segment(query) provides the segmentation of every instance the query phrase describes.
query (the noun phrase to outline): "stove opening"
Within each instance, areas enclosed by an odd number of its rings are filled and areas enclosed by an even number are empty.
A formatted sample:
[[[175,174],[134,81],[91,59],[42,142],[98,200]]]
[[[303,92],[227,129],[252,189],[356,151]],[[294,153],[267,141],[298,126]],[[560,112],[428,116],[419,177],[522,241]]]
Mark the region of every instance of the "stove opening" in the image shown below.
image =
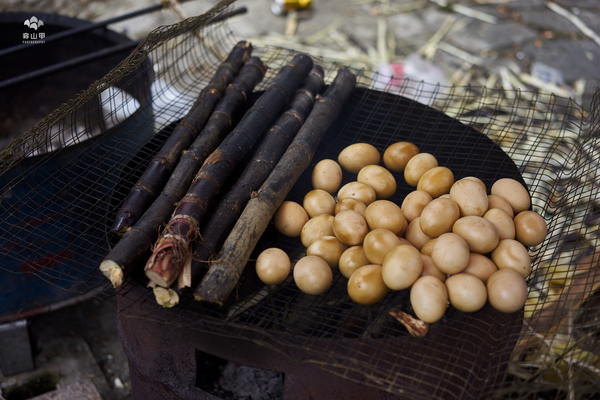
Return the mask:
[[[251,368],[196,350],[196,379],[195,386],[207,393],[225,400],[247,399],[256,400],[278,400],[283,399],[283,392],[284,374],[280,372]]]
[[[59,373],[54,372],[42,372],[42,373],[32,377],[28,380],[20,383],[16,386],[8,388],[2,388],[0,396],[1,399],[10,400],[23,400],[32,398],[57,389],[57,385],[60,379]]]

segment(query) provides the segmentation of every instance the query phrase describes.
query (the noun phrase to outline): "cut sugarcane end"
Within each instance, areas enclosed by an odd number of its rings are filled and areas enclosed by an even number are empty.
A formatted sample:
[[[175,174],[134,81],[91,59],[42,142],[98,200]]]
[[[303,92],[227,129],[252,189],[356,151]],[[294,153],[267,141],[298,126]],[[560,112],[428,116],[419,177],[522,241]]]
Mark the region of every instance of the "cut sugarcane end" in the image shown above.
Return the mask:
[[[170,283],[165,281],[161,275],[154,271],[150,269],[145,271],[145,275],[150,281],[151,282],[147,285],[150,287],[154,287],[152,286],[167,288],[170,286]]]
[[[156,286],[153,290],[156,300],[158,304],[165,308],[171,308],[179,303],[179,297],[177,293],[173,289],[161,287]]]
[[[105,259],[100,265],[100,269],[103,274],[110,280],[114,288],[120,287],[123,283],[124,277],[122,268],[115,262],[111,260]]]
[[[206,301],[217,304],[217,305],[222,306],[223,304],[223,303],[217,300],[214,300],[208,299],[196,293],[195,292],[193,296],[195,301]]]
[[[179,275],[177,279],[177,285],[179,290],[180,290],[186,287],[191,287],[192,283],[191,273],[191,269],[192,253],[190,252],[186,258],[183,268]]]

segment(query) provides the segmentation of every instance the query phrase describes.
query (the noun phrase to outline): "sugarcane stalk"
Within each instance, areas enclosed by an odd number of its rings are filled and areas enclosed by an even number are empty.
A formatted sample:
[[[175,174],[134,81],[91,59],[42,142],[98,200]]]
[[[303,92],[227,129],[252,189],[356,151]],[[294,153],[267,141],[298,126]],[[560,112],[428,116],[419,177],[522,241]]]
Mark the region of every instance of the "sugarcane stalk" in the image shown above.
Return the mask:
[[[190,186],[187,193],[179,203],[173,215],[155,245],[154,250],[145,267],[146,276],[156,285],[168,288],[177,277],[186,261],[191,262],[191,245],[199,235],[199,225],[206,214],[209,206],[239,161],[245,156],[273,119],[284,107],[312,69],[313,65],[312,59],[304,54],[297,54],[290,63],[282,68],[272,83],[245,115],[233,131],[206,160]]]
[[[250,199],[253,192],[259,189],[281,157],[301,127],[312,108],[315,97],[323,85],[324,70],[316,64],[303,84],[296,92],[290,103],[261,139],[260,145],[234,184],[211,211],[201,229],[199,238],[194,245],[191,262],[185,265],[178,278],[176,289],[167,289],[157,286],[154,290],[157,303],[165,307],[171,307],[178,304],[180,297],[186,288],[197,286],[207,269],[207,262],[219,249]]]
[[[211,264],[210,268],[195,291],[194,296],[197,300],[208,301],[222,305],[236,286],[254,248],[269,224],[275,212],[303,172],[308,167],[321,140],[331,124],[337,117],[345,101],[349,96],[356,83],[356,77],[348,69],[342,68],[322,98],[318,99],[305,123],[266,181],[248,203],[225,242]]]
[[[175,128],[168,139],[148,165],[140,178],[130,191],[116,216],[111,228],[112,233],[123,235],[128,228],[132,227],[152,203],[165,185],[178,162],[183,151],[187,149],[197,136],[209,118],[215,106],[221,99],[227,87],[238,73],[251,54],[252,50],[251,44],[245,41],[240,41],[233,48],[225,61],[220,65],[209,83],[201,92],[190,110],[182,120]]]
[[[161,193],[133,227],[127,230],[124,235],[103,261],[100,266],[101,271],[112,281],[114,287],[120,286],[123,280],[137,265],[142,264],[147,260],[151,246],[159,236],[159,228],[167,223],[176,206],[177,202],[184,196],[193,178],[207,158],[231,131],[235,123],[234,117],[242,111],[248,97],[258,83],[263,79],[266,68],[260,59],[256,57],[250,57],[232,84],[228,86],[222,99],[216,106],[208,121],[188,150],[183,152],[179,162]]]

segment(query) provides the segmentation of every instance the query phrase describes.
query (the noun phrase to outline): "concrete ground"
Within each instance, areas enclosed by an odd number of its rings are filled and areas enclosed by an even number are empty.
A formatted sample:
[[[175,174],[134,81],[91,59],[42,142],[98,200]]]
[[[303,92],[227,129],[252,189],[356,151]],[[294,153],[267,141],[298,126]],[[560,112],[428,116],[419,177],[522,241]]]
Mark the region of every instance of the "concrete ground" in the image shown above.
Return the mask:
[[[337,21],[334,31],[341,33],[362,52],[361,57],[370,54],[372,68],[388,61],[403,61],[433,39],[452,15],[453,24],[429,60],[442,69],[451,83],[452,74],[470,62],[482,75],[499,73],[503,68],[535,75],[543,79],[553,73],[559,77],[554,83],[577,98],[586,109],[596,88],[600,85],[600,37],[600,3],[596,0],[557,0],[553,2],[542,0],[461,0],[443,5],[441,1],[413,0],[374,1],[370,0],[314,0],[312,10],[298,12],[292,37],[288,39],[295,44]],[[115,298],[86,300],[65,308],[29,319],[29,332],[35,367],[33,371],[8,377],[0,376],[0,388],[5,399],[130,399],[131,393],[127,361],[120,344],[116,326]],[[100,21],[157,3],[159,0],[112,0],[104,1],[82,0],[4,0],[0,6],[0,12],[13,11],[52,12],[95,21]],[[247,7],[248,12],[231,20],[230,25],[239,39],[258,38],[268,43],[285,38],[286,29],[293,28],[288,17],[272,15],[269,0],[239,0],[234,7]],[[156,27],[177,22],[183,15],[194,16],[204,12],[217,2],[211,1],[189,1],[182,5],[183,14],[164,10],[111,25],[111,29],[124,33],[133,39],[143,38]],[[47,391],[39,397],[40,391],[19,395],[17,389],[28,385],[33,388],[35,382],[46,382]],[[385,27],[387,50],[381,48],[381,28]],[[543,72],[535,72],[540,65],[546,68]],[[313,45],[318,48],[321,43],[317,40]]]

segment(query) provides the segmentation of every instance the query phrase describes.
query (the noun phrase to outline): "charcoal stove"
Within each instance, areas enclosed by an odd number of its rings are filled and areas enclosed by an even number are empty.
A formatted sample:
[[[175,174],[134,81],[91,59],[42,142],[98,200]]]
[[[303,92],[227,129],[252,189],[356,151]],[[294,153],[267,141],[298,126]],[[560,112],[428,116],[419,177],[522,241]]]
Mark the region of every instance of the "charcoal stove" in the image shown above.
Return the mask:
[[[119,311],[119,331],[123,347],[129,359],[134,399],[217,399],[213,395],[196,386],[202,372],[203,359],[209,355],[250,367],[284,373],[284,399],[414,399],[418,398],[485,399],[504,382],[508,360],[523,322],[521,313],[501,314],[488,305],[476,313],[466,313],[450,310],[442,321],[432,326],[426,338],[415,339],[387,313],[392,309],[408,309],[407,291],[392,292],[380,303],[373,306],[354,305],[345,292],[345,278],[335,270],[333,287],[328,294],[317,296],[303,296],[291,281],[265,296],[251,260],[243,273],[238,289],[223,306],[197,302],[188,295],[172,310],[159,307],[141,275],[132,276],[117,292]],[[369,142],[381,150],[393,142],[405,140],[417,144],[422,151],[435,154],[441,164],[454,170],[457,179],[467,176],[477,176],[488,185],[502,177],[515,178],[524,183],[515,164],[500,148],[484,135],[429,107],[399,96],[358,87],[322,141],[312,164],[324,158],[336,158],[343,147],[356,142]],[[304,251],[298,238],[285,238],[269,226],[255,249],[252,260],[265,248],[275,246],[286,250],[294,262]],[[301,203],[304,194],[311,189],[310,173],[307,169],[287,198]],[[396,176],[399,186],[392,200],[398,202],[413,189]],[[357,178],[349,174],[343,183]]]

